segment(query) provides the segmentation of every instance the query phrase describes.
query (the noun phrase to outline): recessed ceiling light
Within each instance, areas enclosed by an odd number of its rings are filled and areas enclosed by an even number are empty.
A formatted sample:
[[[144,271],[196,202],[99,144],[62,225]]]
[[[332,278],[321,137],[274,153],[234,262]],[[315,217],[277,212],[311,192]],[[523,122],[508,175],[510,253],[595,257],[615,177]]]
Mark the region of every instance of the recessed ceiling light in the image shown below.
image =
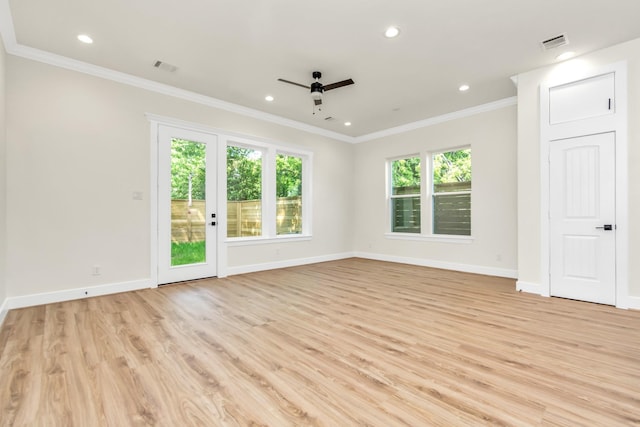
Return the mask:
[[[265,98],[266,101],[270,102],[274,101],[274,97],[270,95],[267,95]]]
[[[77,36],[77,39],[82,42],[87,44],[91,44],[93,43],[93,39],[89,36],[85,34],[81,34]]]
[[[384,34],[386,38],[393,38],[398,36],[400,31],[398,27],[392,26],[388,28],[387,28]]]
[[[350,122],[345,122],[344,125],[347,126],[351,126],[352,123]]]
[[[556,57],[557,60],[562,61],[566,60],[575,56],[575,52],[569,51],[568,51],[561,54]]]
[[[464,92],[470,89],[470,86],[466,84],[464,84],[459,87],[459,91]]]

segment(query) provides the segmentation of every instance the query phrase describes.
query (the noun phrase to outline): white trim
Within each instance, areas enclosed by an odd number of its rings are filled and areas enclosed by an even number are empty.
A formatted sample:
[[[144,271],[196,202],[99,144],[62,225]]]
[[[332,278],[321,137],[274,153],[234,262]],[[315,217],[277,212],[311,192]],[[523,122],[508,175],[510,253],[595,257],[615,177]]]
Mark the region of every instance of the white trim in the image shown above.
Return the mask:
[[[633,296],[629,296],[627,299],[627,309],[640,310],[640,297]]]
[[[550,228],[549,213],[550,209],[549,200],[550,189],[549,166],[549,141],[574,136],[615,131],[616,140],[616,307],[624,309],[630,305],[628,270],[629,266],[628,251],[629,233],[628,204],[628,159],[627,155],[628,139],[628,115],[627,100],[628,96],[627,61],[621,61],[612,64],[585,71],[581,74],[552,81],[541,84],[539,96],[540,126],[540,237],[540,295],[550,296],[550,247],[549,236]],[[578,81],[615,72],[615,104],[616,114],[591,120],[554,125],[553,129],[544,118],[549,116],[549,90],[553,87]]]
[[[82,73],[138,88],[230,112],[314,134],[345,142],[352,143],[354,138],[337,132],[331,131],[279,116],[228,102],[215,98],[161,83],[87,63],[15,43],[11,44],[11,38],[9,42],[5,41],[5,48],[9,54],[62,68]],[[5,19],[0,22],[4,27],[10,19]],[[4,28],[3,36],[7,33],[16,33]]]
[[[392,239],[410,241],[423,241],[458,244],[471,244],[476,239],[472,236],[444,235],[409,233],[401,233],[387,232],[385,234],[385,238]]]
[[[268,244],[308,241],[312,241],[312,236],[304,234],[292,234],[288,235],[282,235],[270,237],[236,237],[228,238],[225,242],[229,247],[242,246],[248,246]]]
[[[158,287],[158,281],[158,224],[158,157],[158,133],[160,122],[151,119],[150,124],[150,171],[149,180],[150,184],[149,191],[150,223],[150,240],[149,244],[150,254],[150,281],[153,287]]]
[[[0,33],[4,42],[6,52],[12,55],[127,85],[172,97],[238,114],[348,143],[361,143],[441,123],[503,108],[517,104],[517,97],[511,97],[414,122],[356,137],[350,136],[254,109],[242,106],[194,92],[84,62],[19,44],[16,42],[15,32],[8,0],[0,0]]]
[[[231,267],[228,267],[227,272],[229,276],[257,272],[292,267],[339,260],[355,257],[354,253],[347,252],[345,253],[337,254],[313,257],[292,259],[281,261]]]
[[[517,97],[515,96],[496,101],[437,116],[391,128],[353,138],[353,143],[361,143],[418,129],[479,114],[517,105]]]
[[[475,265],[455,263],[435,260],[414,258],[372,253],[360,252],[356,252],[354,256],[356,257],[375,260],[414,265],[427,267],[464,272],[516,279],[518,275],[517,270],[499,268]]]
[[[13,24],[12,15],[9,3],[9,0],[0,0],[0,34],[4,43],[5,50],[9,53],[16,49],[17,43],[15,33],[15,29]]]
[[[526,282],[519,280],[516,283],[516,290],[520,292],[530,293],[535,294],[541,295],[542,294],[541,289],[541,285],[537,283]]]
[[[153,287],[148,279],[124,282],[71,289],[45,293],[34,294],[17,297],[9,297],[5,302],[6,309],[14,309],[68,301],[92,297],[152,288]]]
[[[5,299],[0,306],[0,328],[1,328],[8,313],[9,309],[8,303],[8,299],[5,298]]]

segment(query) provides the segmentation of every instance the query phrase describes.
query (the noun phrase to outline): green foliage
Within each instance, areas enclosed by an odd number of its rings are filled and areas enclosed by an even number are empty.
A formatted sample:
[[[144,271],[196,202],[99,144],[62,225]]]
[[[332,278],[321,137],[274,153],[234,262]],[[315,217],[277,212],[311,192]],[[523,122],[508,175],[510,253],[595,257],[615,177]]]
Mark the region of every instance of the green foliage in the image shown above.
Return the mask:
[[[189,195],[189,178],[191,175],[192,183],[192,198],[198,200],[204,200],[205,196],[205,178],[206,174],[205,155],[206,148],[205,144],[179,139],[173,139],[171,147],[171,180],[172,190],[171,195],[172,199],[188,199]]]
[[[414,194],[420,192],[420,174],[421,166],[419,157],[413,157],[409,158],[396,160],[392,162],[392,180],[393,194]]]
[[[292,197],[302,195],[302,160],[300,157],[281,155],[277,155],[276,160],[276,197]]]
[[[460,150],[440,153],[433,156],[433,172],[434,184],[461,182],[470,182],[472,178],[471,169],[471,149]]]
[[[202,241],[178,243],[172,241],[171,248],[171,265],[173,266],[191,264],[206,262],[205,251],[205,240]]]
[[[261,200],[262,196],[262,159],[260,151],[234,146],[227,146],[227,201]]]

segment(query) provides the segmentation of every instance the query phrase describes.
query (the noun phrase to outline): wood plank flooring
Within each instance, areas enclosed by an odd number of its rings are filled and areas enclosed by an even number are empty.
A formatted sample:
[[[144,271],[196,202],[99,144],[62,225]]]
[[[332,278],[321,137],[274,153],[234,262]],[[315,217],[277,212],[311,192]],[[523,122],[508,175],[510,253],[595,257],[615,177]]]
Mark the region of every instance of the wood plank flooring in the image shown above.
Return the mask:
[[[347,260],[166,286],[156,290],[146,290],[10,311],[0,332],[0,426],[385,426],[465,426],[469,425],[556,426],[640,426],[640,313],[587,303],[517,293],[512,280],[360,259]]]

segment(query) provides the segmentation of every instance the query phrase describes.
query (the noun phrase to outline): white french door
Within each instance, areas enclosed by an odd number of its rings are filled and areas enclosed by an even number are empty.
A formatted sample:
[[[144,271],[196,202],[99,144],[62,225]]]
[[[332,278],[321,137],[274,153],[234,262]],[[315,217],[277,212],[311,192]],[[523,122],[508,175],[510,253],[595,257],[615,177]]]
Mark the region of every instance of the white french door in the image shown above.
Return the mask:
[[[217,136],[164,125],[160,125],[158,131],[158,284],[163,284],[215,276],[217,275],[217,259],[216,174]]]
[[[616,197],[615,132],[604,133],[550,141],[550,294],[556,296],[612,305],[616,304]]]

